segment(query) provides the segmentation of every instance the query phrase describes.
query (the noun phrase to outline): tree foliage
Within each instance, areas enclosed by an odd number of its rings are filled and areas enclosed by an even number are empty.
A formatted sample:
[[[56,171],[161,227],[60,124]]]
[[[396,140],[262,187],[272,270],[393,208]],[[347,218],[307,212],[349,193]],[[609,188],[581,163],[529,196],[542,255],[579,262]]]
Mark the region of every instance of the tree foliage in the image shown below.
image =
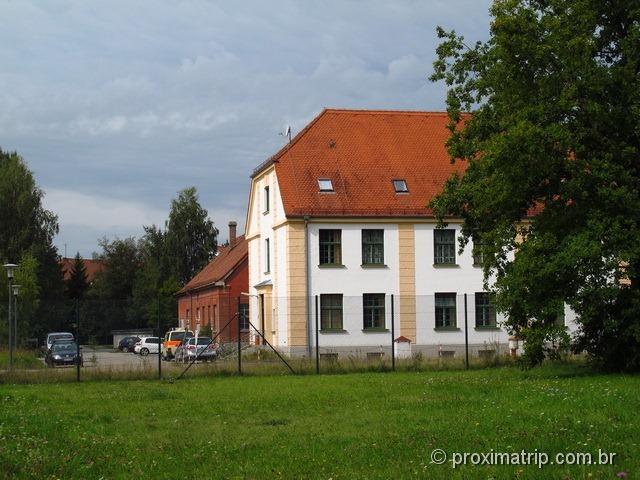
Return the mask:
[[[57,322],[55,314],[43,300],[62,297],[64,289],[62,273],[59,267],[57,250],[53,245],[53,240],[58,231],[57,217],[42,206],[43,192],[37,185],[34,177],[21,156],[14,152],[5,152],[0,149],[0,260],[4,263],[8,262],[21,264],[16,276],[20,276],[25,288],[21,296],[21,322],[20,336],[41,337],[49,327]],[[0,275],[0,291],[6,292],[6,275]],[[0,307],[6,316],[6,303],[1,301]],[[6,325],[1,331],[6,332]]]
[[[217,247],[217,236],[218,232],[213,223],[208,217],[208,212],[199,203],[196,187],[190,187],[178,192],[178,198],[172,200],[170,213],[166,225],[166,239],[167,257],[173,270],[174,275],[181,285],[185,284],[212,259]]]
[[[450,217],[463,218],[462,245],[474,238],[483,246],[485,277],[492,287],[498,307],[508,315],[508,327],[528,340],[528,348],[540,349],[554,331],[554,321],[566,301],[578,315],[581,328],[576,346],[612,368],[640,369],[640,223],[640,3],[636,1],[556,0],[497,0],[491,8],[492,21],[489,40],[469,46],[455,33],[438,29],[439,44],[432,80],[444,80],[448,87],[447,104],[452,135],[447,145],[451,157],[466,164],[465,173],[452,177],[430,205],[443,222]],[[541,356],[532,355],[535,364]]]
[[[78,252],[74,258],[74,262],[67,281],[67,296],[71,299],[79,299],[83,298],[89,287],[86,268],[83,260]]]

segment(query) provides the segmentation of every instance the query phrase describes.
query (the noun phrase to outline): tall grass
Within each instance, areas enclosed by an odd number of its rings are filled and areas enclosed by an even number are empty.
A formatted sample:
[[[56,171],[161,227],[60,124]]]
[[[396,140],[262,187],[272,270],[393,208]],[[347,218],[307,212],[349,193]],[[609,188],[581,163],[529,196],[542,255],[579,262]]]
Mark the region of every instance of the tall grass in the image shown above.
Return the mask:
[[[13,352],[13,366],[17,369],[42,369],[43,365],[42,361],[38,357],[40,351],[34,350],[18,349]],[[6,369],[9,365],[9,351],[6,347],[0,350],[0,369]]]
[[[45,368],[34,352],[21,352],[22,365],[30,365],[15,368],[12,372],[5,370],[0,372],[0,383],[7,384],[51,383],[78,381],[76,367]],[[80,381],[150,380],[158,379],[157,363],[153,361],[137,366],[106,366],[95,365],[85,359],[85,364],[80,370]],[[211,377],[226,377],[239,375],[237,357],[208,363],[199,363],[190,367],[184,374],[187,364],[171,362],[162,362],[162,379],[168,381],[177,381],[179,377],[186,378]],[[334,375],[374,372],[389,372],[393,370],[390,358],[368,359],[356,355],[342,357],[336,360],[320,359],[320,373]],[[275,354],[262,352],[258,355],[254,352],[249,352],[242,357],[242,376],[272,376],[291,375],[291,371]],[[466,369],[464,359],[454,358],[426,358],[419,354],[415,354],[409,359],[396,359],[395,371],[404,372],[452,371]],[[485,359],[471,357],[469,368],[474,370],[495,367],[514,365],[515,361],[507,356]],[[296,375],[312,375],[316,373],[316,362],[314,357],[310,358],[286,358]],[[572,361],[580,363],[579,358]]]

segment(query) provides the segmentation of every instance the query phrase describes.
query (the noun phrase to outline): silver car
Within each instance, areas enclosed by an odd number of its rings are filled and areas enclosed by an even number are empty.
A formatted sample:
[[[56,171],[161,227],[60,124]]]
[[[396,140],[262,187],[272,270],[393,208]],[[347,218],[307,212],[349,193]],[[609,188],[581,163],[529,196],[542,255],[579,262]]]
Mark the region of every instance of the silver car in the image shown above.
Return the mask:
[[[188,339],[175,350],[175,358],[176,362],[180,362],[187,363],[193,361],[197,356],[199,361],[213,361],[217,356],[217,344],[213,344],[210,337],[199,336],[201,337],[193,337]]]

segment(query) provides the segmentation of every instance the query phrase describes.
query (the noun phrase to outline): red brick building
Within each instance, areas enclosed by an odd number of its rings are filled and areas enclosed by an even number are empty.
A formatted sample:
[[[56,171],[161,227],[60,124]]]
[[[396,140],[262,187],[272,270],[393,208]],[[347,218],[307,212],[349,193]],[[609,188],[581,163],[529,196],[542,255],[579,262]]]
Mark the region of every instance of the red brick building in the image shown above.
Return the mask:
[[[245,313],[244,318],[248,319],[249,298],[241,294],[248,291],[248,257],[247,242],[244,235],[236,237],[236,222],[229,222],[229,245],[218,246],[218,251],[215,257],[177,293],[178,301],[178,326],[188,326],[192,331],[210,325],[214,335],[224,328],[220,335],[220,342],[229,341],[237,339],[238,319],[236,315],[240,298],[241,310]],[[248,324],[241,325],[241,331],[248,332]]]

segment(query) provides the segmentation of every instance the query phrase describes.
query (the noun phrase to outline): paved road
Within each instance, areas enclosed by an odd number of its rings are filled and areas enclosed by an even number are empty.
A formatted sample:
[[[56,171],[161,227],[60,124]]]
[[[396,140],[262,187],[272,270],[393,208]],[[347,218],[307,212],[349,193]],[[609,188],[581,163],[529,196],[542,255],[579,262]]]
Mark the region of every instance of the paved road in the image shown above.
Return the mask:
[[[99,368],[116,368],[120,369],[151,368],[157,366],[158,356],[153,353],[145,357],[131,353],[125,353],[117,351],[100,349],[94,349],[87,346],[82,346],[83,350],[84,364],[86,367],[95,366]]]

